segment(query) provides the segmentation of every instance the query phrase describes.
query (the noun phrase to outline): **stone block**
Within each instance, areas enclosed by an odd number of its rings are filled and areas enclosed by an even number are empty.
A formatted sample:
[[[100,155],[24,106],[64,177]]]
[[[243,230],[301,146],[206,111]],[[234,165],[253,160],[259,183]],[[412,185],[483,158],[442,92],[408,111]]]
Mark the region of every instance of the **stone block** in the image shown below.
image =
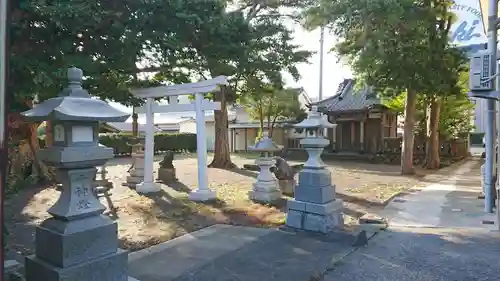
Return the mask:
[[[36,228],[36,250],[37,256],[47,262],[59,267],[68,267],[83,262],[87,260],[114,253],[118,247],[117,230],[117,224],[107,217],[103,216],[96,216],[74,221],[64,221],[51,218],[43,222],[40,226]]]
[[[293,196],[296,184],[295,178],[290,180],[278,180],[279,187],[282,193],[286,195]]]
[[[132,185],[133,185],[133,187],[138,184],[142,182],[143,181],[143,177],[132,176],[128,176],[126,180],[127,184]]]
[[[280,192],[280,189],[279,191],[277,180],[274,180],[270,181],[258,181],[254,183],[253,184],[253,191],[262,192]]]
[[[129,173],[130,177],[139,178],[143,178],[144,176],[144,170],[140,169],[132,169]]]
[[[171,183],[177,181],[175,168],[159,168],[158,171],[158,180],[166,184]]]
[[[314,187],[328,186],[332,184],[331,173],[329,170],[325,169],[310,169],[306,168],[300,172],[299,175],[299,185]]]
[[[306,213],[304,218],[303,229],[309,231],[324,233],[328,233],[343,225],[343,219],[342,212],[339,211],[325,215],[321,215]]]
[[[281,192],[277,190],[264,191],[258,190],[251,190],[253,191],[249,191],[248,195],[250,200],[257,202],[264,203],[269,203],[274,202],[281,199]]]
[[[306,213],[309,213],[321,215],[326,215],[335,212],[342,212],[343,208],[343,202],[340,200],[335,200],[324,204],[320,204],[310,203],[308,202],[304,204]]]
[[[301,201],[298,201],[294,199],[292,199],[287,201],[287,209],[290,210],[294,210],[304,212],[306,211],[306,203]]]
[[[302,229],[303,225],[303,219],[304,213],[300,211],[290,210],[289,209],[286,218],[286,225],[290,227],[298,229]]]
[[[26,270],[26,280],[55,281],[127,281],[128,277],[126,273],[128,264],[128,252],[123,250],[118,250],[117,252],[68,267],[62,268],[49,264],[33,255],[26,258],[25,266]]]
[[[136,169],[143,170],[145,166],[144,167],[145,163],[144,165],[144,159],[140,158],[136,159],[135,158],[133,165],[133,169]]]
[[[334,185],[313,187],[309,186],[303,186],[300,182],[295,191],[295,199],[299,201],[309,202],[318,204],[322,204],[327,203],[335,199],[335,189]]]

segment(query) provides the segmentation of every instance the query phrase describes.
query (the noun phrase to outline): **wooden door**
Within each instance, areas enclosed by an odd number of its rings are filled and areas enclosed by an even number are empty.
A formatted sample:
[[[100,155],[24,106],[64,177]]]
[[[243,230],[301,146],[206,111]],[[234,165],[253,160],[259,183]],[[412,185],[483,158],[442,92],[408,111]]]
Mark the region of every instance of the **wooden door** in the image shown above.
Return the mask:
[[[364,141],[365,151],[369,153],[374,153],[378,152],[380,144],[381,138],[381,120],[379,119],[367,119],[364,128],[365,129],[364,136]]]
[[[342,126],[341,133],[341,151],[351,151],[353,147],[352,148],[351,127],[351,122],[342,122],[341,128]]]

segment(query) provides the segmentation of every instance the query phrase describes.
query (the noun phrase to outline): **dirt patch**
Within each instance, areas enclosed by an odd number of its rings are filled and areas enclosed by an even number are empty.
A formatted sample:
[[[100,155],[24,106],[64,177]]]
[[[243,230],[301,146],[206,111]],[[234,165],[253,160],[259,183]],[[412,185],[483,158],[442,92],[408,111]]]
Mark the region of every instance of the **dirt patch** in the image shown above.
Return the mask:
[[[262,205],[250,201],[247,194],[251,189],[257,175],[257,173],[238,169],[230,170],[208,169],[209,187],[217,191],[218,201],[204,204],[190,201],[187,197],[188,192],[197,188],[197,163],[194,157],[184,156],[174,161],[179,182],[170,186],[162,185],[162,191],[153,195],[143,196],[122,185],[125,180],[131,160],[126,158],[114,159],[108,163],[108,175],[114,186],[109,200],[102,198],[102,203],[109,208],[108,214],[118,223],[121,246],[130,250],[140,249],[163,242],[184,234],[218,223],[264,227],[275,227],[284,224],[286,198],[274,205]],[[345,201],[345,220],[349,224],[367,212],[375,212],[383,206],[383,201],[397,192],[406,190],[418,182],[418,177],[403,177],[399,175],[398,167],[391,166],[341,162],[330,162],[328,167],[332,172],[332,180],[335,185],[339,197]],[[48,217],[46,210],[59,198],[59,192],[54,188],[39,188],[22,191],[6,203],[8,225],[11,235],[9,242],[11,249],[23,254],[32,254],[35,226]],[[237,156],[233,161],[240,167],[255,160]]]

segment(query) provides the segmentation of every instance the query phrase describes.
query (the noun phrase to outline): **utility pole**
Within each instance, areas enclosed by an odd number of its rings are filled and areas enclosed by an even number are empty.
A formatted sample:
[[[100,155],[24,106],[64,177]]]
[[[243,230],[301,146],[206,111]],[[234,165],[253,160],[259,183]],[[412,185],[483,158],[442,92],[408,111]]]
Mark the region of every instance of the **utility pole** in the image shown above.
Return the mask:
[[[493,181],[495,171],[494,167],[496,152],[495,137],[497,134],[497,129],[495,125],[496,113],[496,101],[493,99],[487,99],[487,115],[488,119],[486,131],[486,137],[485,152],[486,156],[485,167],[485,177],[484,181],[485,185],[485,212],[489,213],[493,213],[495,184]],[[488,50],[490,54],[490,59],[491,75],[495,76],[498,67],[497,56],[497,36],[498,0],[489,0],[488,9],[488,25],[487,29],[488,45]],[[498,88],[498,78],[494,78],[493,88],[495,92]]]
[[[320,52],[319,57],[320,61],[319,66],[319,97],[318,95],[319,101],[323,100],[323,71],[324,51],[324,26],[321,26],[320,31]]]
[[[499,71],[497,43],[498,37],[498,0],[489,0],[488,11],[488,49],[490,52],[490,57],[491,65],[495,70],[494,74],[500,73]],[[496,197],[496,201],[497,227],[500,231],[500,208],[499,183],[500,161],[500,150],[497,150],[496,146],[500,143],[500,130],[498,127],[500,124],[500,100],[497,99],[496,104],[498,112],[496,112],[496,123],[493,129],[496,130],[497,141],[496,144],[493,142],[492,152],[490,153],[494,159],[490,160],[492,163],[496,162],[496,182],[492,183],[490,195],[490,202],[485,202],[485,204],[489,203],[492,209],[494,204],[494,194]],[[500,82],[500,77],[497,75],[495,79],[494,88],[498,93]],[[487,100],[493,102],[492,98]]]
[[[7,161],[8,163],[7,154],[7,130],[8,120],[7,115],[8,101],[6,91],[8,68],[7,70],[8,62],[8,30],[7,26],[9,26],[8,13],[9,6],[8,5],[8,1],[4,0],[0,0],[0,247],[6,243],[4,235],[5,231],[4,214],[4,206],[7,171]],[[0,253],[0,280],[4,275],[4,270],[5,254],[3,250]]]

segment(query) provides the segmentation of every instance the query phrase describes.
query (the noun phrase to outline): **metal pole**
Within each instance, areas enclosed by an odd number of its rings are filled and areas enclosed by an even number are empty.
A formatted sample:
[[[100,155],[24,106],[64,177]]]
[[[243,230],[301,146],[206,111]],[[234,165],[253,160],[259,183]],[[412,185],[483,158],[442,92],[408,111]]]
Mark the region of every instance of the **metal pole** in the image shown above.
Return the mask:
[[[8,1],[0,1],[0,246],[2,246],[2,250],[0,252],[0,280],[4,275],[4,270],[5,254],[3,250],[3,246],[5,242],[4,235],[5,230],[4,217],[4,197],[6,185],[7,171],[7,165],[8,161],[7,154],[7,141],[8,136],[7,127],[8,124],[7,111],[9,101],[6,94],[8,77],[8,31],[7,27],[10,23],[8,19]]]
[[[484,181],[485,185],[485,212],[492,213],[494,203],[492,194],[493,190],[493,183],[495,150],[495,142],[496,128],[495,124],[496,114],[496,102],[492,99],[487,99],[488,120],[487,124],[485,153],[486,151],[485,173],[485,177]],[[497,63],[497,29],[496,25],[498,9],[497,0],[489,0],[488,11],[488,27],[487,31],[488,41],[488,49],[490,53],[491,72],[493,76],[496,73]],[[496,81],[498,79],[494,79],[494,91],[497,88]]]
[[[320,29],[320,54],[319,73],[319,100],[320,102],[323,98],[323,70],[324,50],[324,27],[323,25]]]

